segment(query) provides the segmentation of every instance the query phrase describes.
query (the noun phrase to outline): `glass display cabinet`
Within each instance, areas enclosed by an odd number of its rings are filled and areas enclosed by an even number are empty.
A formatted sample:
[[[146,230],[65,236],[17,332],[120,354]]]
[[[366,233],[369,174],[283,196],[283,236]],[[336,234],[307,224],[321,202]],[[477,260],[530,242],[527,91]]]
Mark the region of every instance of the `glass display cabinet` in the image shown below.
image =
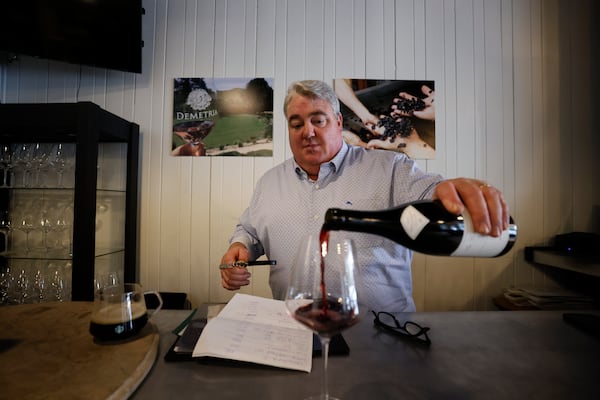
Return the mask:
[[[71,300],[78,301],[93,301],[95,278],[110,274],[128,282],[138,282],[137,249],[138,169],[139,126],[113,114],[90,102],[30,104],[0,104],[0,304]]]

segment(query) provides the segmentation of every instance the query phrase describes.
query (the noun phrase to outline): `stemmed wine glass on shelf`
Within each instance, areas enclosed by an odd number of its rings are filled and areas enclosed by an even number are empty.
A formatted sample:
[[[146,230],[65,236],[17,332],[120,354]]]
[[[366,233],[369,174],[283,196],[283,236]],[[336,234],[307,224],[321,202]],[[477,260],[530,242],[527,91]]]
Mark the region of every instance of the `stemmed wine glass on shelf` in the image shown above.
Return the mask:
[[[20,186],[16,181],[13,186],[30,187],[31,183],[32,157],[33,154],[32,149],[32,143],[21,143],[16,145],[13,154],[13,171],[21,173]]]
[[[64,177],[65,173],[74,163],[74,148],[73,144],[57,143],[53,145],[48,158],[48,162],[50,166],[58,176],[57,187],[61,188],[64,187]]]
[[[357,277],[358,273],[358,267],[352,241],[346,238],[333,238],[329,241],[329,232],[322,232],[321,237],[313,236],[307,236],[302,241],[290,272],[290,278],[285,301],[288,312],[292,317],[312,330],[318,335],[321,342],[323,365],[321,393],[308,399],[336,400],[336,398],[329,395],[327,374],[329,345],[331,338],[335,335],[357,323],[364,312],[359,301]]]
[[[3,174],[2,183],[0,187],[9,187],[13,184],[12,182],[13,152],[10,144],[2,144],[0,147],[0,165],[2,166]]]
[[[36,229],[35,220],[35,216],[31,208],[25,208],[18,216],[15,221],[11,224],[13,230],[22,231],[25,235],[25,246],[24,251],[27,256],[31,252],[30,235],[32,231]]]
[[[12,221],[11,220],[10,215],[8,210],[0,210],[0,230],[4,235],[4,239],[3,248],[2,252],[7,252],[10,241],[11,225]]]
[[[45,207],[39,211],[37,218],[37,223],[42,233],[42,250],[46,252],[50,251],[50,247],[48,243],[48,235],[51,231],[55,229],[55,221],[54,209],[49,207]]]
[[[44,177],[43,177],[45,169],[47,168],[48,158],[48,145],[41,143],[32,144],[31,151],[31,165],[34,172],[32,175],[30,184],[33,186],[44,186],[45,184]]]
[[[53,220],[53,232],[55,239],[56,248],[60,251],[69,250],[70,246],[72,223],[72,205],[67,201],[63,202],[59,202],[54,209]]]

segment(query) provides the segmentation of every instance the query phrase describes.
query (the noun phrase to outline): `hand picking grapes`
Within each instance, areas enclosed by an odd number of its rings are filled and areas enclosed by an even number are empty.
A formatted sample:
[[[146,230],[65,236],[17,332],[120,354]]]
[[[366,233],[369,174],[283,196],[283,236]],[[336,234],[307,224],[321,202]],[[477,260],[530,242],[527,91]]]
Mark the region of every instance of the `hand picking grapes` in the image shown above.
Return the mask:
[[[398,98],[394,99],[394,104],[392,107],[393,110],[391,114],[392,117],[397,116],[414,116],[426,120],[435,120],[435,91],[424,84],[421,88],[422,93],[426,96],[423,100],[405,92],[401,92]]]

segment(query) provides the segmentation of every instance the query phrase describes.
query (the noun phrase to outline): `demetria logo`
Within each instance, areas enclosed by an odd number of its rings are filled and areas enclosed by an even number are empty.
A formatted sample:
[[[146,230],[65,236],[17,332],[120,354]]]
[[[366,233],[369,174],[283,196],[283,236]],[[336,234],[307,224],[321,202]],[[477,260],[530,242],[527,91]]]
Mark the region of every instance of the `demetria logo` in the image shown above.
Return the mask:
[[[206,109],[210,105],[212,98],[206,90],[202,89],[195,89],[189,93],[186,104],[190,106],[193,109],[199,111]]]

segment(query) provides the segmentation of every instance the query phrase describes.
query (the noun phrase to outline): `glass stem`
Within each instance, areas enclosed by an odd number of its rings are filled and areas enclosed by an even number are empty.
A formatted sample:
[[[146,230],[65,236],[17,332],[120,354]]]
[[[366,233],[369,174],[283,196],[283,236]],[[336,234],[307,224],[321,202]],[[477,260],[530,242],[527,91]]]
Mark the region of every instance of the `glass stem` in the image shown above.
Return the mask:
[[[26,167],[26,168],[23,175],[23,187],[27,188],[31,186],[32,180],[32,174],[31,167]]]
[[[49,230],[45,229],[43,231],[43,246],[45,251],[48,252],[49,248],[48,244],[47,243],[48,235],[48,231]]]
[[[330,337],[320,337],[322,353],[323,363],[322,385],[321,394],[321,399],[325,400],[329,399],[328,382],[328,353],[330,341]]]
[[[30,252],[30,248],[29,241],[30,232],[28,229],[26,232],[25,255],[26,254],[27,256]]]

